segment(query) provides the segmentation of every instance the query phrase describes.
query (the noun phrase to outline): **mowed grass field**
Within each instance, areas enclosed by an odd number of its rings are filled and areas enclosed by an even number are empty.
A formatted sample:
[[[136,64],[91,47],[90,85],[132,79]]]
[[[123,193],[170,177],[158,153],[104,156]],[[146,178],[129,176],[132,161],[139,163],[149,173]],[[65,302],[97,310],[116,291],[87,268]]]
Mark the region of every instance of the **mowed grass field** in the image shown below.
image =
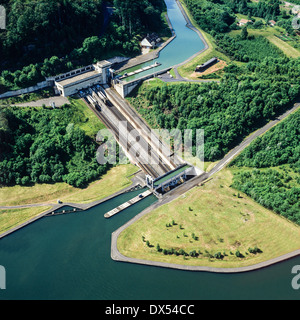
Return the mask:
[[[24,208],[20,209],[0,210],[0,234],[5,232],[35,217],[52,208],[50,206],[48,207],[46,206],[44,207]]]
[[[169,204],[163,206],[146,215],[122,232],[118,240],[118,249],[124,256],[148,260],[196,266],[227,267],[239,267],[251,265],[265,261],[299,249],[300,245],[300,227],[264,208],[248,197],[230,187],[232,180],[232,170],[224,169],[202,186],[197,187]],[[171,250],[172,248],[177,251],[181,249],[188,253],[194,250],[202,253],[195,257],[171,254],[166,254],[157,251],[157,244],[163,249]],[[262,252],[254,254],[248,251],[249,247],[253,248],[257,246]],[[222,259],[212,257],[219,252],[223,255]],[[236,257],[237,250],[241,253],[243,257]]]
[[[133,165],[129,164],[127,165],[120,165],[109,170],[101,179],[90,184],[87,188],[83,189],[75,188],[65,183],[49,184],[37,184],[31,187],[17,186],[0,188],[0,206],[11,206],[41,203],[56,203],[59,198],[62,202],[83,203],[87,203],[102,199],[131,185],[132,181],[127,177],[138,171],[138,168]]]

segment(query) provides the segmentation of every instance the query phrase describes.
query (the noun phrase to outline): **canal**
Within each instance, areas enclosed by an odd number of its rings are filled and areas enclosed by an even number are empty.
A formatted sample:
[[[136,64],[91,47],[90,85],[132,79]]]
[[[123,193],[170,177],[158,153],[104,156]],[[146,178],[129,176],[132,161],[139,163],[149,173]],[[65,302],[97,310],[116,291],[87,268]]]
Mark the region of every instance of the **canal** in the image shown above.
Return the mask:
[[[122,80],[127,82],[133,80],[138,79],[142,77],[179,64],[182,63],[191,57],[205,48],[205,45],[197,33],[186,26],[187,23],[182,13],[175,0],[165,0],[167,7],[168,15],[171,22],[174,30],[176,34],[176,38],[167,45],[160,53],[159,58],[142,64],[134,67],[121,73],[128,73],[153,64],[158,61],[161,65],[153,69],[148,70],[126,78]]]
[[[137,195],[141,191],[134,191],[117,197],[85,212],[79,212],[51,217],[46,217],[0,240],[0,264],[6,268],[6,290],[0,290],[0,300],[13,299],[96,299],[107,300],[186,299],[190,300],[221,299],[299,299],[300,292],[293,289],[291,285],[292,277],[291,270],[293,266],[300,263],[300,257],[253,272],[237,274],[218,274],[203,272],[184,271],[132,264],[113,261],[110,257],[111,233],[151,204],[157,199],[153,196],[145,199],[128,209],[108,220],[104,218],[104,214],[118,205]]]
[[[294,290],[291,285],[292,277],[291,270],[294,265],[300,265],[300,257],[295,258],[257,271],[239,274],[217,274],[213,273],[184,271],[117,262],[113,261],[110,257],[111,233],[156,201],[154,196],[149,197],[108,220],[104,218],[104,214],[119,205],[138,195],[141,191],[137,190],[117,197],[87,211],[78,212],[50,217],[46,217],[0,240],[0,264],[6,268],[6,290],[0,290],[0,300],[19,299],[75,299],[128,300],[164,299],[171,300],[181,299],[192,300],[225,299],[300,299],[300,290]],[[169,16],[177,35],[176,39],[163,50],[158,60],[165,69],[167,63],[173,66],[187,59],[195,53],[203,49],[204,45],[196,33],[185,26],[186,22],[174,0],[166,0]]]

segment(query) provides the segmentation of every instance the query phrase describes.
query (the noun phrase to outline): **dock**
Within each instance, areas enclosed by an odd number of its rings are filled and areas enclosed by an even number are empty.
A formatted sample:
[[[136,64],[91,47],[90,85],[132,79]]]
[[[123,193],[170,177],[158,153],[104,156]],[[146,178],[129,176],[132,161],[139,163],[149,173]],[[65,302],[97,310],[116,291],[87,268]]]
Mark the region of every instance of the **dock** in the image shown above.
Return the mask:
[[[116,208],[108,212],[103,216],[106,218],[110,218],[115,215],[131,206],[144,199],[152,194],[152,191],[148,190],[144,192],[130,200],[122,204]]]

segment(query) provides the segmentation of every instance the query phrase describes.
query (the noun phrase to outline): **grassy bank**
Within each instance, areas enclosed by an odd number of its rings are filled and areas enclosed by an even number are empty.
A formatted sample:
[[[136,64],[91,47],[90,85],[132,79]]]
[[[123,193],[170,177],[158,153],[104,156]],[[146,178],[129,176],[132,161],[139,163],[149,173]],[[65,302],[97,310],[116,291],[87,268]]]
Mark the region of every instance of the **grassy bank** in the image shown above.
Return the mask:
[[[50,209],[52,207],[48,207],[46,206],[44,207],[26,208],[22,209],[0,210],[0,234],[1,234],[27,221]]]
[[[71,107],[74,111],[74,115],[72,120],[79,125],[80,128],[85,131],[87,135],[93,138],[95,137],[99,130],[106,128],[104,124],[101,121],[87,106],[81,99],[77,99],[69,97],[69,99]]]
[[[159,208],[142,218],[122,232],[118,240],[118,248],[123,255],[135,258],[179,264],[220,267],[239,267],[251,265],[274,258],[300,248],[300,228],[292,223],[261,206],[248,197],[230,187],[232,180],[232,171],[226,169],[217,174],[213,179],[191,191],[172,202]],[[188,256],[168,254],[172,249],[178,252],[182,249],[189,254]],[[262,252],[250,253],[248,248],[257,248]],[[196,252],[198,257],[192,257],[191,252]],[[157,243],[162,251],[157,251]],[[240,256],[236,256],[238,251]]]
[[[138,171],[137,167],[130,164],[128,165],[122,165],[115,167],[110,170],[98,181],[92,182],[87,188],[83,189],[75,188],[65,183],[49,184],[37,184],[31,187],[16,186],[12,187],[4,187],[0,188],[0,206],[11,206],[41,203],[56,203],[58,198],[64,202],[86,203],[102,199],[131,185],[132,182],[128,176]]]

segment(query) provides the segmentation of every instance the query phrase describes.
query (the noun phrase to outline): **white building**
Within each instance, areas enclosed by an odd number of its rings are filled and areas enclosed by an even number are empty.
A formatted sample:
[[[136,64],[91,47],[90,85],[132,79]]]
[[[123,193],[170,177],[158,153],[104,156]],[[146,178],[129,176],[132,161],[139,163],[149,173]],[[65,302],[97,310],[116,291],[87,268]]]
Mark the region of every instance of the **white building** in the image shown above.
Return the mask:
[[[154,33],[152,34],[148,35],[144,38],[140,44],[143,49],[154,49],[154,48],[157,44],[161,42],[161,39]]]
[[[247,23],[252,23],[252,20],[245,19],[241,19],[238,23],[239,26],[243,26],[249,24]]]
[[[107,84],[110,74],[110,69],[112,65],[109,61],[104,60],[99,62],[95,65],[92,65],[79,69],[55,77],[55,84],[61,95],[65,97],[70,96],[77,93],[81,90],[83,90],[97,84]]]

